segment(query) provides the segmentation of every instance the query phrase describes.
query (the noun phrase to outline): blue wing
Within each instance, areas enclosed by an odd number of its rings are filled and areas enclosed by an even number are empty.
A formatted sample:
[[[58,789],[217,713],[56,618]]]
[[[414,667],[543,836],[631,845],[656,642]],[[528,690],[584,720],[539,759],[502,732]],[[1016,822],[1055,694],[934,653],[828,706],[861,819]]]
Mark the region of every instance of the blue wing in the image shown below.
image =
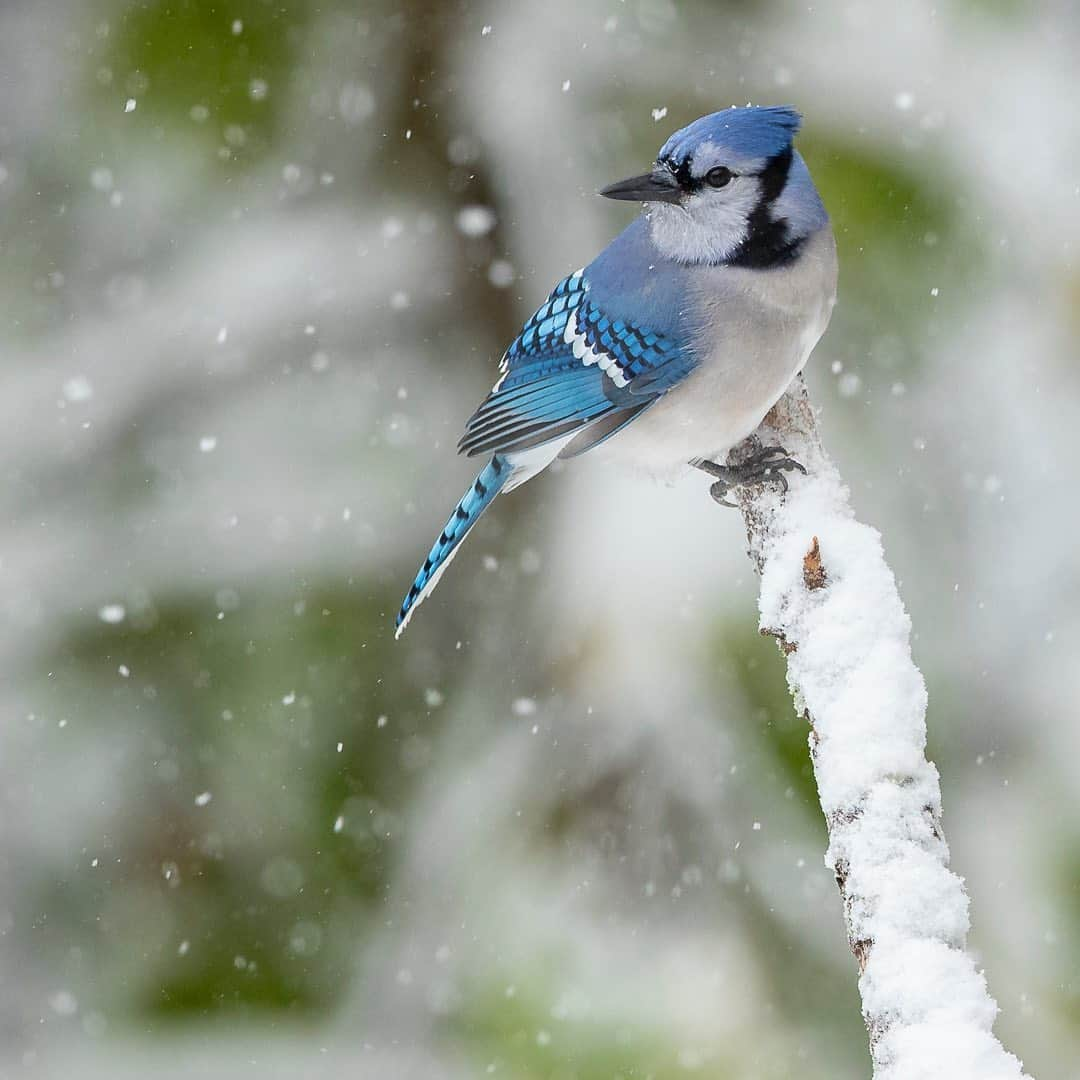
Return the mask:
[[[428,596],[470,529],[501,490],[510,490],[550,463],[555,454],[565,457],[584,452],[614,434],[684,378],[695,366],[683,309],[687,294],[684,270],[674,263],[660,265],[640,218],[588,267],[561,281],[506,351],[501,363],[501,378],[470,420],[459,447],[470,454],[491,453],[491,459],[457,505],[416,576],[397,616],[397,634],[402,633],[416,607]],[[523,452],[559,441],[537,457]]]
[[[670,338],[631,319],[612,318],[591,295],[587,272],[579,271],[559,283],[507,350],[500,365],[502,377],[468,422],[458,449],[471,455],[491,452],[512,453],[580,434],[567,449],[577,454],[615,433],[689,373],[693,365],[689,350]]]

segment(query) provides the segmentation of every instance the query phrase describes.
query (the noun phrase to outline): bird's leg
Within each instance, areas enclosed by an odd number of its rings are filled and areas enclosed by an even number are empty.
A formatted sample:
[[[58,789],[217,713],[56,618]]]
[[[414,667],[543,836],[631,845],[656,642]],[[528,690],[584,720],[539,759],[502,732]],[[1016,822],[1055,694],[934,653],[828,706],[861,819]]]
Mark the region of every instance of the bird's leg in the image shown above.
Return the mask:
[[[782,447],[777,445],[762,448],[737,465],[721,465],[701,458],[690,463],[716,479],[709,489],[711,497],[723,506],[739,508],[725,497],[732,488],[746,484],[774,481],[778,483],[782,493],[786,493],[788,485],[784,472],[796,470],[805,474],[806,469]]]

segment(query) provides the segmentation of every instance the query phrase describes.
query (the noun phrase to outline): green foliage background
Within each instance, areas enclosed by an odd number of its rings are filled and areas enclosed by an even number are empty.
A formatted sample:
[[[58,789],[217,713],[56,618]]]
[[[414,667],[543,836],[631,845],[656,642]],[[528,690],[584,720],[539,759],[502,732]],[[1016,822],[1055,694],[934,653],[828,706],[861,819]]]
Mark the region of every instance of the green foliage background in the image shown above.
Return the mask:
[[[1036,1072],[1060,1076],[1080,1040],[1076,818],[1061,777],[1035,782],[1067,720],[994,661],[1039,644],[1046,626],[1070,638],[1069,586],[1056,613],[1013,611],[1021,569],[978,571],[976,554],[1009,522],[990,500],[1008,466],[980,459],[981,387],[960,398],[955,339],[1029,288],[988,223],[997,211],[968,180],[983,164],[950,129],[905,127],[889,84],[864,102],[845,100],[780,31],[793,14],[782,3],[599,3],[565,29],[571,8],[247,0],[102,0],[0,13],[0,35],[49,74],[32,118],[0,117],[0,317],[11,408],[7,545],[9,719],[2,933],[23,986],[4,1016],[5,1054],[28,1069],[179,1068],[200,1039],[225,1076],[255,1038],[288,1070],[326,1045],[325,1074],[626,1078],[867,1075],[868,1059],[805,746],[772,644],[760,638],[738,527],[689,494],[688,566],[711,570],[660,601],[646,519],[665,516],[667,492],[642,497],[642,539],[610,575],[625,604],[598,611],[568,533],[604,545],[602,478],[552,477],[498,506],[403,644],[392,641],[391,613],[466,472],[447,452],[504,345],[551,283],[624,222],[624,211],[590,201],[587,191],[649,159],[668,130],[733,98],[797,101],[808,114],[801,146],[834,219],[843,266],[842,301],[811,378],[828,434],[863,512],[881,525],[914,617],[958,867],[971,881],[978,943],[1005,1011],[999,1029]],[[1044,17],[1028,6],[954,4],[944,13],[996,55]],[[1045,324],[1075,334],[1076,257],[1063,247]],[[522,100],[560,115],[561,142],[499,139]],[[716,995],[716,1027],[678,1003],[670,963],[685,950],[686,985]],[[477,238],[454,229],[455,213],[469,203],[492,207],[498,227]],[[1023,911],[987,897],[1000,877],[1025,878]],[[1061,407],[1075,408],[1075,371],[1051,352]],[[1052,846],[1037,839],[1039,798],[1060,811]],[[921,108],[950,92],[911,69]],[[1020,416],[1040,424],[1037,403],[1002,386]],[[645,694],[617,665],[651,671]],[[560,60],[558,38],[592,47]],[[1031,454],[1049,485],[1051,450]],[[1055,565],[1073,582],[1076,560],[1063,552]],[[491,268],[498,259],[514,267],[509,288]],[[292,298],[272,300],[273,281],[288,279]],[[99,613],[119,601],[125,616],[114,625]],[[1017,43],[1013,63],[1039,63]]]

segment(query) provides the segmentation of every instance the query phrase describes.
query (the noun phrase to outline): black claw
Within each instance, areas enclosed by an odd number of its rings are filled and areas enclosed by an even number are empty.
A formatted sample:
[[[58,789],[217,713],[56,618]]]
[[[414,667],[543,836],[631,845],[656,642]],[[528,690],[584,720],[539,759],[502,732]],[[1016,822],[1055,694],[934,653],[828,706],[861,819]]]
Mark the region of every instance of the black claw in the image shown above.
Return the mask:
[[[695,461],[693,465],[717,479],[710,487],[710,495],[719,504],[732,508],[738,508],[736,503],[730,501],[725,497],[731,489],[740,485],[772,482],[778,484],[782,496],[790,490],[784,471],[796,471],[806,474],[806,469],[802,464],[790,456],[782,446],[770,446],[763,448],[738,465],[725,466],[706,460]]]
[[[730,508],[738,509],[737,504],[726,499],[725,496],[732,486],[724,480],[719,480],[711,485],[709,491],[712,498],[720,505]]]
[[[727,466],[723,466],[709,460],[703,459],[699,459],[690,463],[695,467],[713,476],[725,479],[729,477],[731,471]]]

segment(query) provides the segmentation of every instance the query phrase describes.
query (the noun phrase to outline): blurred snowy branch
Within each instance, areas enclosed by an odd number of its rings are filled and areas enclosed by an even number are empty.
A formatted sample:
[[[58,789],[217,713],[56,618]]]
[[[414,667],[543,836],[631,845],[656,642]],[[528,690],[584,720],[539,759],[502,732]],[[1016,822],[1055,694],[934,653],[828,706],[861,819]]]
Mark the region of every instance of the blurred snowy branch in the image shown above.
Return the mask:
[[[998,1008],[966,948],[968,901],[961,879],[948,869],[949,853],[941,828],[940,777],[926,757],[926,689],[909,648],[910,623],[875,530],[854,520],[846,489],[821,444],[812,405],[800,379],[770,413],[756,436],[764,445],[781,444],[808,468],[808,476],[795,478],[784,501],[769,486],[744,487],[738,497],[748,531],[749,553],[761,577],[760,610],[762,632],[776,637],[787,659],[788,682],[798,709],[809,724],[813,768],[830,840],[826,861],[835,874],[843,902],[848,939],[859,966],[863,1012],[878,1080],[1012,1080],[1024,1076],[1020,1062],[1003,1048],[991,1031]]]

